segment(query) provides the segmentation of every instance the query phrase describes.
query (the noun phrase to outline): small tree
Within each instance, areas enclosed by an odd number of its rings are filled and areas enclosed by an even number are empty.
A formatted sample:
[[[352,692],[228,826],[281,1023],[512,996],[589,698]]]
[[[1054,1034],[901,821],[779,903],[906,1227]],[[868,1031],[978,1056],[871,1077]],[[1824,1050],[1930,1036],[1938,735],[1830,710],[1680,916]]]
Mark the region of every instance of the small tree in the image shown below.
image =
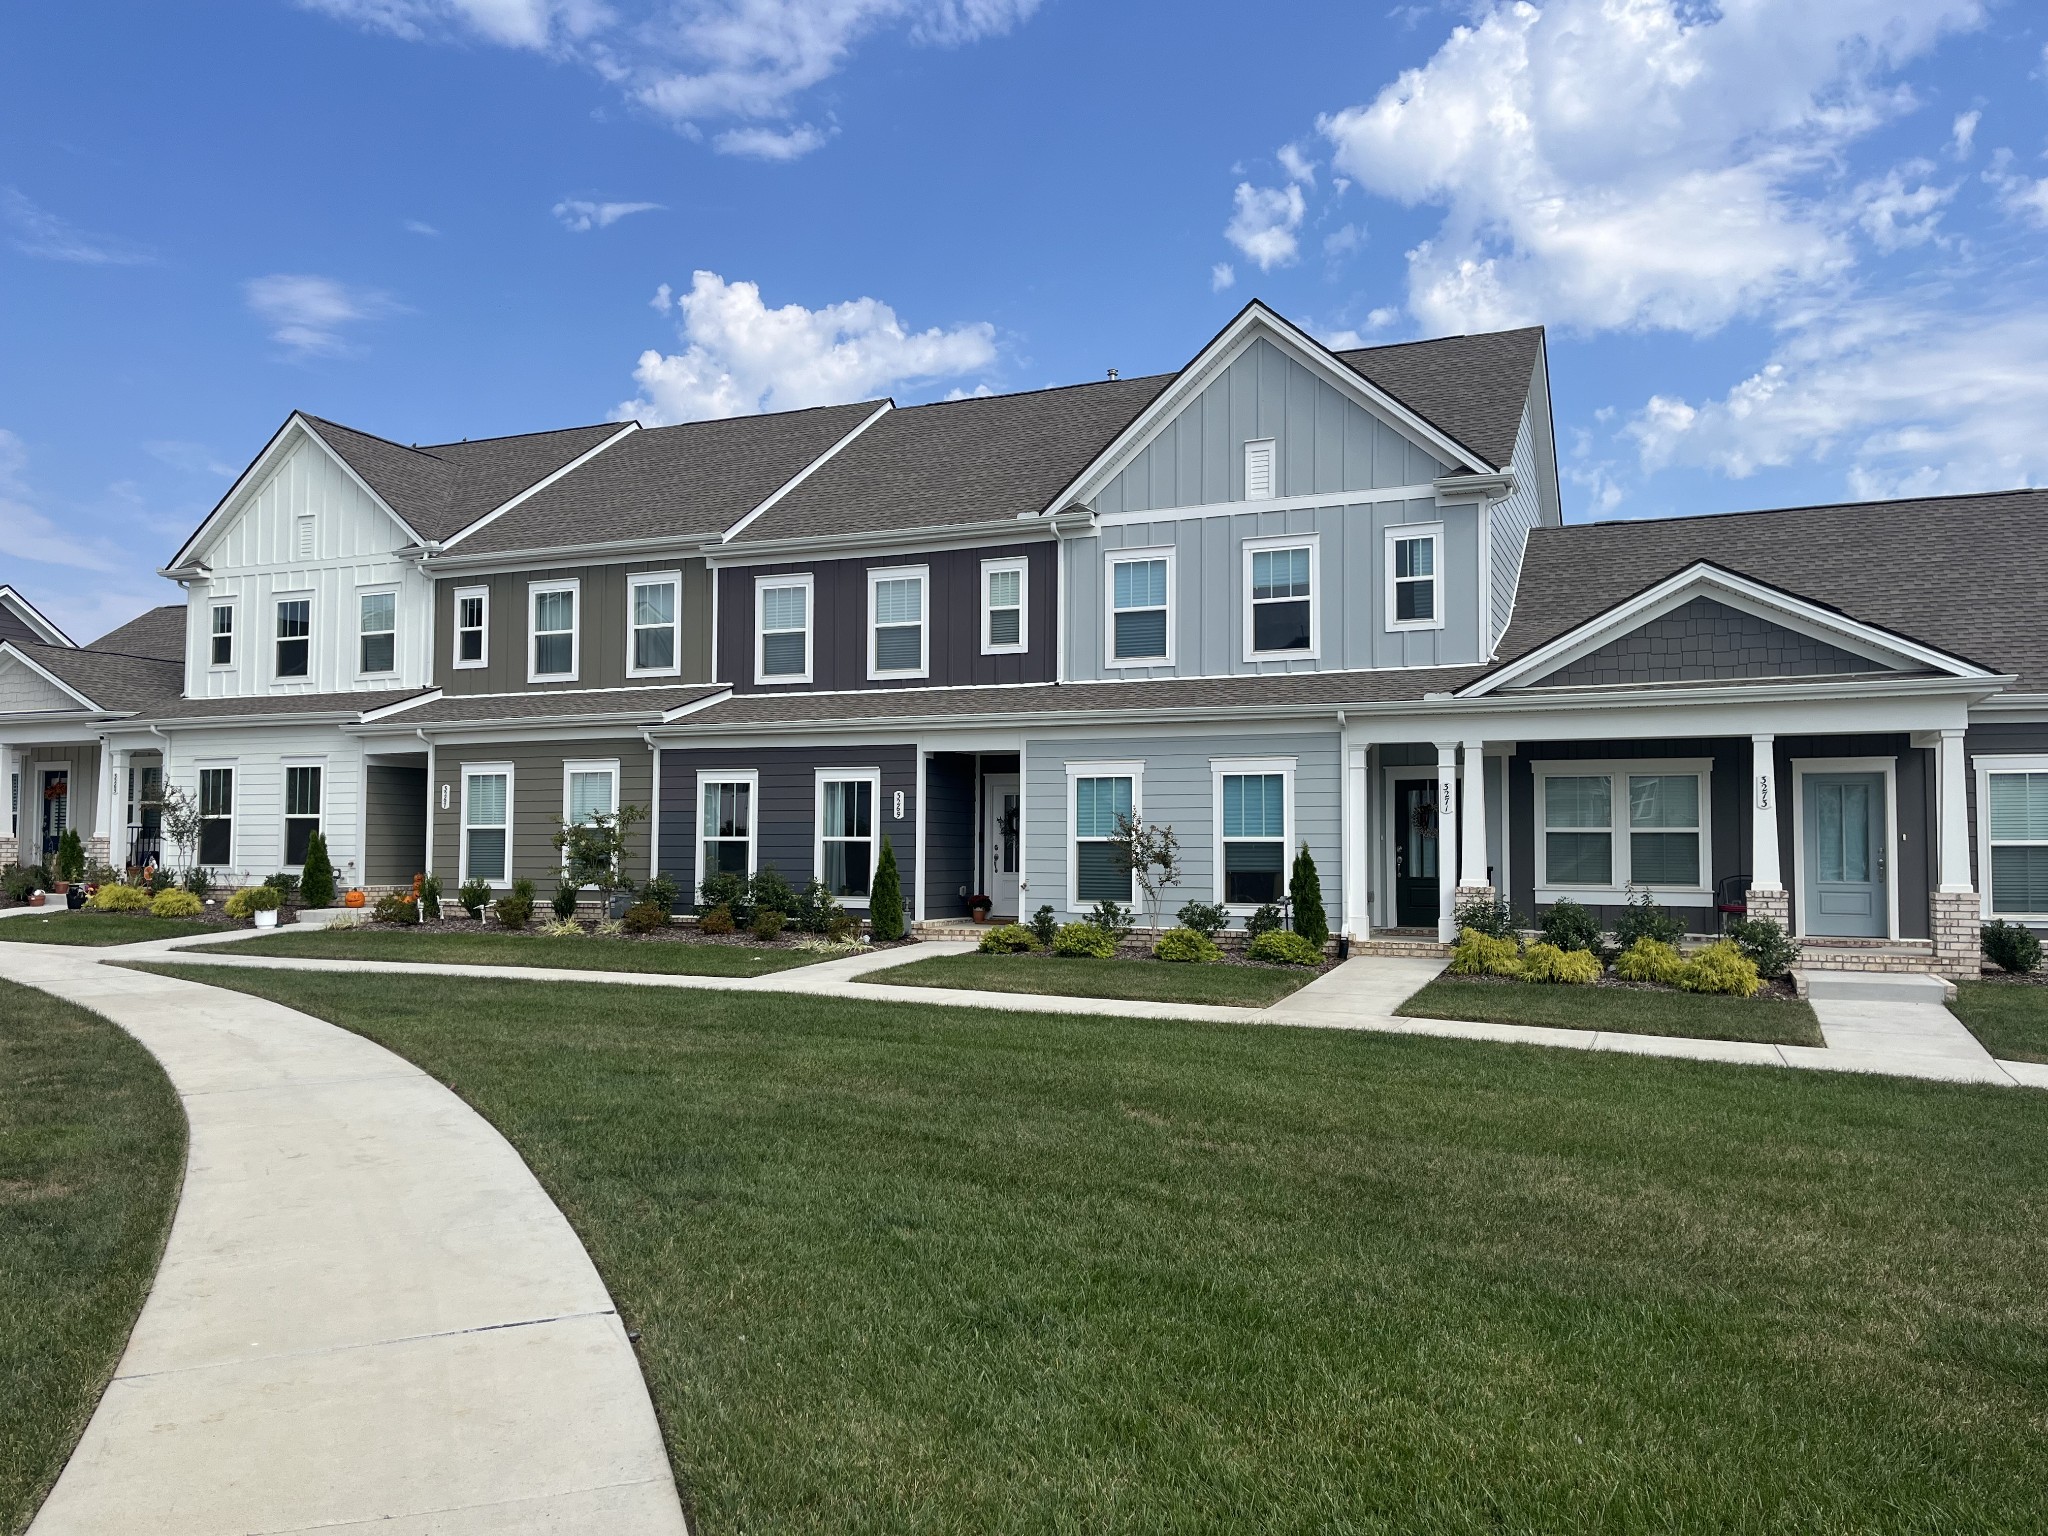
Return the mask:
[[[1149,915],[1151,932],[1158,934],[1165,891],[1182,880],[1181,857],[1176,835],[1170,825],[1146,824],[1141,817],[1119,812],[1110,845],[1114,864],[1129,872],[1141,895],[1141,908]]]
[[[83,881],[86,863],[83,844],[75,828],[67,827],[59,838],[53,873],[57,879],[69,883],[75,883]]]
[[[648,817],[646,807],[625,805],[616,812],[595,812],[585,821],[573,823],[560,820],[552,844],[563,853],[564,877],[578,887],[593,886],[608,898],[614,891],[631,891],[635,884],[623,873],[626,844],[631,828]]]
[[[1292,868],[1289,891],[1292,906],[1294,931],[1320,949],[1329,939],[1329,929],[1323,905],[1318,870],[1304,840]]]
[[[161,838],[177,851],[180,872],[191,869],[203,824],[197,801],[177,786],[165,781],[157,798],[144,804],[159,811]]]
[[[892,942],[904,936],[903,904],[897,863],[890,840],[884,834],[879,861],[870,894],[870,919],[873,936],[878,942]]]
[[[335,875],[323,833],[316,831],[310,835],[299,884],[299,894],[303,906],[309,909],[322,909],[333,905],[336,893]]]

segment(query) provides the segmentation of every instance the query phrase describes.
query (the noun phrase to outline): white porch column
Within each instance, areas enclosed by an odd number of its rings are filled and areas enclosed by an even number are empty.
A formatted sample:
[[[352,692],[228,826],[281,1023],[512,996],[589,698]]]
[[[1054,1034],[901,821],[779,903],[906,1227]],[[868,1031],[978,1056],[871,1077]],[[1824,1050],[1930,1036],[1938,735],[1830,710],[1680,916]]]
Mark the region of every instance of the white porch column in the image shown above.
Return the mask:
[[[1970,867],[1964,730],[1942,729],[1938,753],[1939,861],[1938,890],[1945,894],[1975,894]]]
[[[1346,750],[1343,786],[1343,920],[1342,933],[1358,942],[1370,937],[1369,901],[1371,846],[1368,798],[1367,748],[1351,747]]]
[[[97,833],[106,843],[105,863],[118,868],[125,864],[127,849],[127,821],[126,812],[128,777],[131,770],[132,752],[110,748],[103,740],[101,750],[102,786],[99,802],[102,809],[102,817]]]
[[[1777,803],[1774,769],[1774,736],[1770,734],[1752,735],[1753,766],[1752,774],[1752,892],[1772,893],[1783,890],[1779,855]]]
[[[17,798],[0,802],[0,866],[18,861],[17,823],[13,816],[20,814],[18,808],[26,802],[26,784],[15,787]],[[0,796],[8,795],[15,775],[22,771],[22,760],[13,743],[0,741]]]
[[[1458,743],[1437,743],[1437,762],[1439,937],[1442,942],[1451,943],[1457,940],[1455,918],[1459,820],[1457,805],[1457,769]]]
[[[1486,856],[1486,797],[1483,742],[1469,738],[1463,745],[1463,775],[1464,791],[1463,812],[1460,822],[1459,890],[1467,892],[1492,891]]]

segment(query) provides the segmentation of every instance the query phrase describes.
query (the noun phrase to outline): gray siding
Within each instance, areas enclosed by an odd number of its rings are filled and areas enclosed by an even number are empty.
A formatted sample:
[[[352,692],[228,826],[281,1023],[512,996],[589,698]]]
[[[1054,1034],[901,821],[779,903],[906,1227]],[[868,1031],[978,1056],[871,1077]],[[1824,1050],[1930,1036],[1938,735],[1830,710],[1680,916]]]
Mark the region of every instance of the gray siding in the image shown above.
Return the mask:
[[[1885,665],[1702,595],[1620,637],[1541,679],[1543,687],[1565,687],[1726,678],[1761,678],[1889,671]]]
[[[620,687],[630,684],[657,685],[662,679],[630,679],[626,673],[628,634],[628,577],[643,571],[681,570],[681,673],[679,682],[710,682],[711,578],[702,558],[670,559],[436,578],[434,682],[448,694],[508,693],[547,689]],[[580,580],[577,681],[529,683],[528,589],[532,582],[571,579]],[[489,588],[488,664],[478,669],[454,667],[453,594],[458,588]]]
[[[23,863],[38,863],[54,855],[54,849],[37,851],[44,808],[42,769],[68,769],[66,814],[68,827],[75,828],[88,845],[97,831],[95,821],[99,799],[99,746],[95,743],[74,744],[19,744],[14,764],[21,776],[19,822]]]
[[[473,744],[440,746],[436,756],[436,785],[448,787],[449,810],[438,810],[440,789],[435,789],[434,867],[442,876],[446,894],[453,895],[459,863],[459,838],[462,802],[462,766],[467,763],[509,763],[513,766],[511,874],[534,879],[541,899],[552,893],[560,872],[560,855],[552,842],[564,809],[564,763],[568,760],[619,760],[621,804],[652,808],[652,754],[639,736],[594,738],[565,744]],[[637,884],[648,878],[650,823],[644,820],[631,831],[624,873]]]
[[[1555,505],[1545,507],[1543,491],[1550,482],[1548,414],[1535,409],[1539,392],[1533,387],[1524,411],[1510,465],[1517,485],[1513,493],[1490,507],[1490,630],[1486,647],[1490,656],[1510,620],[1528,534],[1539,525],[1561,521],[1561,510]]]
[[[968,910],[962,891],[973,895],[976,876],[976,758],[970,753],[935,753],[928,756],[926,768],[924,888],[927,919],[967,916]]]
[[[854,558],[726,568],[719,571],[718,679],[732,683],[736,692],[806,690],[851,690],[948,685],[980,686],[1051,681],[1056,674],[1057,555],[1051,540]],[[872,680],[868,679],[868,570],[921,565],[929,568],[927,678]],[[813,576],[813,679],[807,684],[755,684],[755,593],[757,577],[806,572]],[[1029,560],[1026,599],[1028,652],[981,655],[981,562],[1019,557]]]
[[[1988,895],[1988,875],[1979,841],[1978,803],[1976,761],[1979,754],[2048,754],[2048,721],[2020,722],[1974,723],[1965,734],[1965,752],[1968,768],[1966,779],[1969,815],[1973,879],[1977,890]]]
[[[12,640],[46,644],[45,638],[7,606],[0,603],[0,641]]]
[[[426,831],[427,771],[423,755],[418,765],[368,763],[365,788],[367,817],[365,883],[372,885],[401,885],[427,869]]]
[[[1236,357],[1217,379],[1204,388],[1096,498],[1095,510],[1105,513],[1199,506],[1244,499],[1243,444],[1269,437],[1276,441],[1275,495],[1287,497],[1427,484],[1450,469],[1391,423],[1367,411],[1270,342],[1262,338]]]
[[[1026,888],[1020,903],[1027,913],[1048,902],[1068,920],[1082,915],[1068,900],[1068,849],[1074,813],[1068,802],[1068,761],[1138,760],[1144,763],[1141,813],[1146,821],[1173,827],[1184,859],[1184,879],[1162,898],[1166,923],[1184,902],[1221,900],[1215,854],[1212,758],[1296,757],[1294,842],[1307,841],[1320,875],[1324,907],[1335,929],[1342,914],[1341,808],[1339,736],[1332,732],[1281,732],[1249,740],[1242,734],[1100,738],[1059,737],[1027,741],[1024,758]]]
[[[776,867],[794,886],[802,887],[815,873],[816,768],[859,767],[880,769],[881,803],[877,808],[877,858],[881,836],[887,836],[895,853],[906,904],[911,900],[916,876],[917,791],[914,747],[901,744],[869,747],[812,747],[663,750],[662,759],[661,867],[676,880],[685,906],[692,905],[697,891],[697,782],[702,773],[723,769],[750,769],[759,774],[760,802],[756,809],[756,865]],[[906,796],[902,819],[893,816],[893,794]]]

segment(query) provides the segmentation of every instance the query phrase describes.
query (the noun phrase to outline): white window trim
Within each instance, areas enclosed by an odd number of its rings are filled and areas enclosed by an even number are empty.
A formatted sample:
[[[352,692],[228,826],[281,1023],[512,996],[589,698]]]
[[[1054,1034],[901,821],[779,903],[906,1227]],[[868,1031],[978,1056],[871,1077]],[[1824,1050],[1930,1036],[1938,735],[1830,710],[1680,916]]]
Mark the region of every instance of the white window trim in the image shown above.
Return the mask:
[[[400,647],[400,588],[395,584],[376,584],[356,588],[357,624],[355,655],[355,675],[360,678],[381,678],[398,676],[403,669]],[[388,670],[372,672],[363,668],[363,643],[368,633],[363,628],[365,598],[388,594],[392,599],[392,665]]]
[[[455,588],[452,595],[451,620],[451,667],[456,670],[481,669],[488,667],[490,654],[491,590],[489,586],[469,586]],[[480,598],[482,603],[481,623],[479,629],[482,644],[479,660],[461,660],[461,639],[466,627],[461,622],[463,601],[469,598]]]
[[[209,869],[231,869],[239,866],[238,851],[240,811],[239,759],[225,762],[196,761],[193,766],[194,806],[203,806],[202,774],[209,772],[225,772],[229,774],[229,813],[225,818],[201,816],[201,836],[193,847],[195,863],[200,863],[199,855],[203,845],[204,822],[211,820],[226,819],[229,824],[229,856],[227,861],[201,865]],[[38,766],[36,782],[40,794],[42,764]],[[67,827],[77,825],[67,807]],[[40,836],[41,821],[38,817],[36,834]],[[52,765],[72,769],[70,763]]]
[[[805,572],[755,577],[754,628],[754,678],[757,686],[807,685],[811,683],[815,664],[816,609],[813,572]],[[765,591],[800,585],[805,590],[804,667],[801,673],[768,675],[764,672],[763,623]]]
[[[1320,658],[1320,621],[1322,613],[1319,534],[1310,533],[1245,539],[1242,545],[1242,608],[1243,658],[1248,663],[1269,661],[1316,660]],[[1306,547],[1310,554],[1310,611],[1309,644],[1306,649],[1279,651],[1259,651],[1254,648],[1254,622],[1256,605],[1253,579],[1254,557],[1258,552],[1293,549]]]
[[[1299,759],[1291,757],[1211,759],[1212,795],[1212,898],[1233,916],[1247,916],[1258,908],[1256,903],[1231,903],[1225,900],[1224,827],[1224,780],[1226,776],[1277,775],[1283,776],[1283,851],[1282,896],[1286,893],[1291,859],[1297,847],[1295,775]]]
[[[1393,524],[1386,529],[1383,553],[1384,577],[1385,628],[1390,632],[1438,630],[1445,627],[1444,596],[1444,571],[1446,555],[1445,523]],[[1424,538],[1434,539],[1432,558],[1432,620],[1396,620],[1396,576],[1395,545],[1397,541]]]
[[[315,681],[315,664],[312,643],[317,624],[316,595],[311,589],[273,592],[270,605],[272,618],[270,639],[272,684],[299,685],[313,685]],[[279,606],[290,602],[304,602],[307,606],[307,634],[304,638],[307,645],[307,670],[301,675],[286,675],[277,671],[278,647],[283,641],[277,632]]]
[[[514,766],[511,762],[465,762],[461,767],[460,799],[456,810],[458,825],[458,884],[466,884],[471,877],[468,865],[468,834],[473,828],[468,819],[468,783],[470,778],[503,775],[506,782],[505,817],[503,828],[505,835],[504,877],[491,883],[493,889],[509,889],[515,868],[513,847],[515,819],[514,796],[515,787]]]
[[[526,621],[528,640],[528,683],[572,683],[580,680],[580,633],[584,616],[580,598],[580,577],[528,583]],[[540,673],[537,668],[538,646],[540,635],[536,623],[537,600],[541,595],[566,591],[573,595],[573,617],[571,629],[571,665],[566,673]]]
[[[1173,667],[1176,654],[1177,572],[1176,551],[1171,545],[1105,551],[1103,572],[1104,630],[1104,665],[1109,669]],[[1161,560],[1166,564],[1166,648],[1164,657],[1118,658],[1115,653],[1114,570],[1117,564]]]
[[[1992,775],[2015,773],[2048,773],[2048,755],[2034,754],[1973,755],[1971,763],[1976,779],[1976,877],[1980,892],[1980,913],[1987,920],[1995,918],[2032,923],[2048,923],[2048,914],[1996,910],[1993,905],[1992,850],[1989,785]],[[2024,840],[2001,840],[2004,846],[2024,846],[2037,845]]]
[[[1244,493],[1242,500],[1255,502],[1269,501],[1278,498],[1278,459],[1276,438],[1248,439],[1243,446]],[[1266,486],[1264,494],[1255,494],[1252,485],[1252,469],[1254,452],[1262,448],[1266,453]]]
[[[1885,790],[1883,846],[1884,850],[1887,921],[1885,937],[1896,939],[1899,935],[1897,882],[1899,865],[1896,778],[1896,759],[1889,756],[1828,759],[1791,759],[1794,786],[1793,825],[1793,906],[1795,935],[1807,935],[1804,828],[1805,780],[1809,774],[1868,773],[1882,775]]]
[[[706,769],[699,771],[695,801],[695,842],[694,889],[684,894],[682,899],[693,908],[701,905],[701,892],[708,865],[704,847],[709,840],[704,831],[705,792],[707,785],[744,784],[750,787],[746,867],[749,879],[757,871],[760,806],[760,785],[758,769]]]
[[[1085,910],[1078,892],[1078,843],[1080,839],[1076,829],[1077,804],[1076,781],[1081,778],[1126,777],[1132,780],[1132,817],[1142,819],[1144,762],[1140,760],[1106,761],[1069,761],[1065,765],[1067,785],[1063,825],[1065,846],[1067,910],[1074,913]],[[1138,895],[1133,878],[1133,900]]]
[[[883,828],[886,818],[881,785],[881,770],[877,767],[821,767],[814,770],[813,873],[822,881],[823,871],[825,786],[827,782],[868,782],[872,787],[872,817],[870,838],[870,886],[878,869]],[[847,908],[866,910],[870,904],[870,896],[844,896],[834,898]],[[857,839],[835,839],[834,841],[853,841]]]
[[[564,759],[562,774],[562,801],[561,820],[567,824],[571,815],[571,776],[580,773],[605,773],[609,775],[611,786],[611,807],[614,814],[620,809],[620,765],[618,759],[596,760],[570,760]],[[567,871],[567,847],[561,850],[560,869]]]
[[[1712,758],[1692,759],[1628,759],[1604,760],[1540,759],[1533,763],[1534,792],[1533,809],[1535,853],[1533,900],[1544,903],[1565,899],[1597,904],[1618,905],[1645,891],[1659,903],[1693,906],[1712,905],[1713,890],[1711,793],[1712,789]],[[1631,886],[1627,780],[1628,775],[1696,775],[1700,781],[1700,884],[1693,886]],[[1551,777],[1574,777],[1610,775],[1611,882],[1608,886],[1552,885],[1548,881],[1545,797],[1545,780]]]
[[[984,560],[980,562],[981,649],[982,655],[1019,654],[1029,651],[1029,610],[1030,588],[1029,561],[1023,557]],[[990,584],[993,574],[1015,572],[1019,578],[1019,600],[1017,606],[1019,619],[1018,640],[1010,644],[997,644],[991,639],[994,609],[990,600]]]
[[[207,604],[208,622],[204,640],[207,652],[207,671],[226,673],[237,669],[241,631],[237,598],[210,598]],[[214,661],[213,643],[217,634],[213,627],[217,610],[225,610],[230,614],[228,637],[231,644],[228,662]]]
[[[648,677],[680,676],[682,669],[682,577],[679,569],[655,572],[638,572],[629,576],[625,619],[626,675],[633,678]],[[635,665],[637,629],[635,611],[638,590],[643,587],[669,585],[675,590],[671,621],[668,627],[672,635],[672,664],[662,668],[642,668]],[[662,626],[646,626],[652,630]]]
[[[866,574],[867,606],[867,678],[871,681],[925,678],[929,676],[931,583],[928,565],[891,567],[870,567]],[[878,585],[884,581],[913,579],[919,582],[919,661],[915,668],[882,670],[878,665],[877,654],[879,636],[876,607]]]
[[[280,759],[279,795],[280,869],[302,869],[304,865],[288,863],[289,824],[292,820],[306,819],[289,811],[289,774],[292,769],[311,768],[319,771],[319,807],[313,818],[316,822],[315,830],[324,836],[326,831],[326,811],[328,802],[326,773],[327,761],[324,757],[306,758],[286,758]]]

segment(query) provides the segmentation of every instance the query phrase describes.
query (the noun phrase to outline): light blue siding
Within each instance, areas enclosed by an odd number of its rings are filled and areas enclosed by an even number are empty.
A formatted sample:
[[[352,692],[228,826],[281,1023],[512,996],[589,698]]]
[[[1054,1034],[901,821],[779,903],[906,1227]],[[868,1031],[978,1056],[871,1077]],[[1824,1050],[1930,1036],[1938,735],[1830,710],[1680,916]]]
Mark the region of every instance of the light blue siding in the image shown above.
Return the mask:
[[[1540,374],[1526,401],[1511,461],[1517,487],[1512,494],[1494,505],[1490,512],[1492,552],[1488,652],[1492,652],[1510,619],[1528,535],[1535,527],[1562,521],[1551,479],[1554,461],[1550,444],[1548,411]]]

